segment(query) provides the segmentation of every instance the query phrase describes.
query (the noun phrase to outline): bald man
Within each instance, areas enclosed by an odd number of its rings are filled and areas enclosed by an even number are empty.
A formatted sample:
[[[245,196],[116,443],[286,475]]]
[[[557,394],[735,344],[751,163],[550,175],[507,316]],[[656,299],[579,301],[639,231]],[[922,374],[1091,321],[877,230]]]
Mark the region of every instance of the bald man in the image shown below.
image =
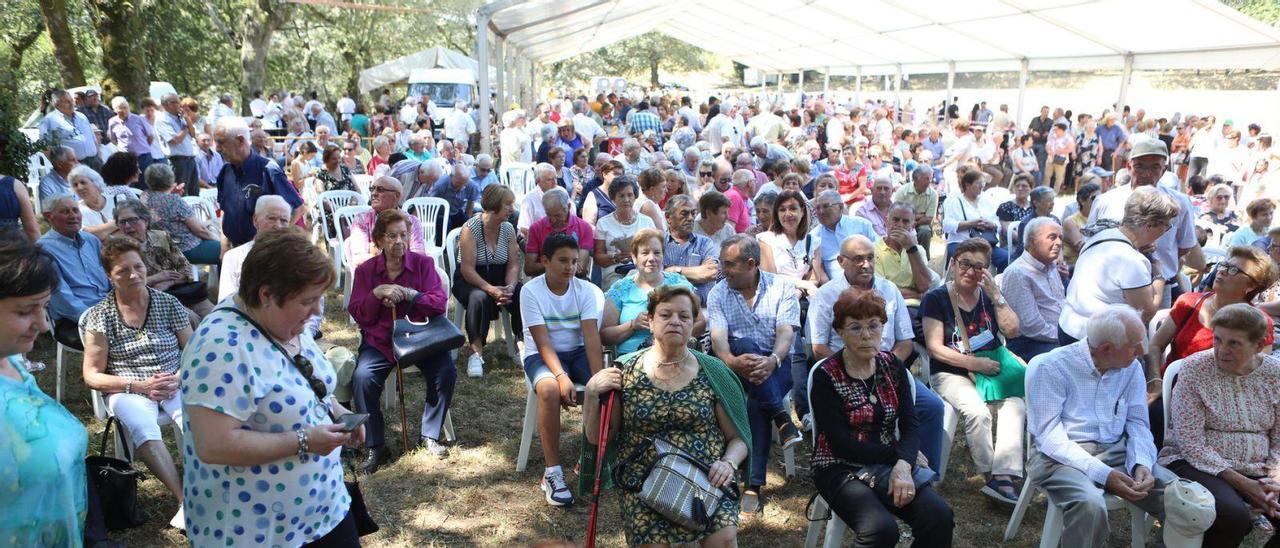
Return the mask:
[[[841,270],[819,289],[810,301],[808,324],[812,354],[817,361],[842,351],[844,345],[840,336],[833,328],[833,306],[844,290],[876,291],[886,302],[887,321],[882,329],[880,348],[881,352],[890,352],[902,362],[907,363],[913,353],[914,332],[905,302],[896,285],[875,273],[875,246],[865,235],[852,235],[843,242],[837,262]],[[930,468],[939,471],[943,440],[943,421],[944,407],[941,399],[918,379],[913,378],[916,385],[915,408],[920,421],[921,451],[929,461]],[[807,398],[801,397],[806,391],[807,375],[798,378],[793,375],[794,387],[793,402],[807,402]],[[801,407],[806,415],[809,409]]]
[[[369,185],[371,210],[356,215],[353,219],[348,236],[343,246],[343,252],[353,269],[372,256],[372,233],[378,214],[385,210],[399,208],[404,187],[399,180],[387,175],[382,175],[373,180]],[[426,253],[424,234],[419,221],[415,216],[406,214],[410,220],[410,251],[422,254]]]

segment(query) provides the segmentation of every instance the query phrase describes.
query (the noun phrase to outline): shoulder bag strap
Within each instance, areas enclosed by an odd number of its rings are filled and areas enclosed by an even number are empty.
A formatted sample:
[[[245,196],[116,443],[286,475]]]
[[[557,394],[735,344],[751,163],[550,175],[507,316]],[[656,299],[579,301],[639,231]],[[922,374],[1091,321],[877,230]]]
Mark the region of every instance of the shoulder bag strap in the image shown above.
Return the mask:
[[[947,287],[948,296],[952,307],[954,318],[954,327],[962,344],[962,352],[969,355],[972,351],[967,333],[967,327],[965,323],[958,304],[958,299],[952,284],[948,282]]]
[[[1181,321],[1176,323],[1175,337],[1179,334],[1186,323],[1192,316],[1197,314],[1202,304],[1207,297],[1212,294],[1209,292],[1204,292],[1191,308],[1191,309],[1187,316]]]

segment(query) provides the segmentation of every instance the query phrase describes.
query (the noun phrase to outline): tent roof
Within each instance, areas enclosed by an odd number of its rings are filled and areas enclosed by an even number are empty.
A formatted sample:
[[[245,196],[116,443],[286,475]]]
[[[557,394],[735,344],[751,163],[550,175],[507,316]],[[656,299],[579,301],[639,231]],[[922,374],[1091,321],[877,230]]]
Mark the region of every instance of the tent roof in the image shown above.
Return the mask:
[[[1122,68],[1131,54],[1134,69],[1206,69],[1239,68],[1280,69],[1280,32],[1214,0],[865,0],[851,3],[846,0],[497,0],[481,8],[490,15],[490,30],[504,38],[506,47],[536,63],[552,63],[654,30],[766,72],[792,72],[807,69],[830,69],[847,73],[860,68],[865,75],[948,72],[952,62],[957,72],[1018,71],[1025,59],[1031,70],[1098,70]]]
[[[475,72],[478,64],[474,59],[462,53],[442,47],[433,47],[419,52],[397,58],[360,72],[358,84],[362,94],[381,87],[408,79],[413,69],[439,68],[450,68],[467,69]],[[494,69],[490,66],[490,74],[494,74]]]

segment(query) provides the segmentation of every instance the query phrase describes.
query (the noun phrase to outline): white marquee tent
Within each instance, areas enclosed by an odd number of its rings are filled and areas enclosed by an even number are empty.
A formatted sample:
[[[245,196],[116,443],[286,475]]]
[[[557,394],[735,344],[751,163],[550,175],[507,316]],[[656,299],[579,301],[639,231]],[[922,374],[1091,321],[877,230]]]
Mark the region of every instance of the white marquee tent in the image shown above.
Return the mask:
[[[462,53],[442,47],[433,47],[422,51],[397,58],[360,72],[358,83],[361,93],[366,94],[378,88],[407,80],[413,69],[446,68],[468,69],[475,73],[478,65],[474,59]],[[491,65],[489,77],[496,78],[496,72]]]
[[[1280,32],[1214,0],[575,0],[497,0],[483,6],[477,14],[478,37],[492,36],[496,65],[515,69],[498,71],[497,96],[504,99],[508,83],[532,82],[537,65],[559,61],[650,31],[657,31],[762,71],[775,73],[820,70],[827,74],[888,75],[947,73],[950,82],[955,72],[1021,71],[1023,88],[1029,70],[1123,70],[1119,98],[1123,102],[1132,70],[1193,69],[1280,69]],[[481,63],[489,62],[490,40],[479,39],[476,52]],[[488,93],[481,92],[482,132],[488,127]],[[482,76],[481,89],[490,85]]]

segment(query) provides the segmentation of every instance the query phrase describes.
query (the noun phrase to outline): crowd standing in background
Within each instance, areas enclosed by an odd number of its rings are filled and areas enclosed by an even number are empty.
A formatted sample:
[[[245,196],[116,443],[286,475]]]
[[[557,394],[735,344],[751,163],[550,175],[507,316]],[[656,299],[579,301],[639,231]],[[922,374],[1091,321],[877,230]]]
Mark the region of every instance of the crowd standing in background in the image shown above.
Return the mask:
[[[1280,156],[1266,127],[1240,128],[1207,112],[1152,114],[1123,105],[1087,113],[1044,106],[1027,121],[1014,120],[1007,106],[914,106],[820,94],[783,97],[750,93],[551,93],[529,105],[499,105],[492,134],[483,136],[473,104],[439,105],[428,96],[323,102],[315,94],[257,93],[246,118],[226,94],[209,108],[173,94],[139,103],[52,91],[41,127],[48,167],[30,191],[19,179],[0,178],[0,379],[4,417],[35,413],[63,435],[30,444],[21,424],[1,429],[0,458],[0,485],[17,485],[15,510],[0,520],[0,543],[103,542],[84,484],[84,428],[38,387],[26,354],[40,331],[83,353],[83,383],[101,394],[129,433],[128,443],[181,505],[171,522],[194,544],[358,545],[339,448],[350,447],[363,474],[392,461],[380,402],[393,368],[413,364],[428,379],[418,447],[448,459],[447,420],[462,359],[471,382],[485,382],[484,342],[494,321],[507,322],[535,405],[542,450],[541,497],[555,507],[584,497],[592,467],[563,465],[561,412],[581,405],[591,455],[603,431],[619,446],[619,483],[641,483],[657,456],[648,446],[656,435],[702,462],[714,487],[737,483],[741,496],[722,499],[698,529],[662,516],[629,490],[619,497],[627,542],[734,545],[740,522],[771,503],[765,480],[775,444],[790,452],[809,436],[814,489],[853,532],[856,546],[892,546],[898,541],[897,517],[912,527],[916,546],[951,546],[953,529],[976,517],[953,511],[935,487],[947,467],[943,416],[955,412],[987,498],[1011,508],[1034,486],[1063,510],[1065,545],[1107,545],[1107,492],[1161,519],[1166,545],[1236,546],[1251,529],[1273,527],[1280,515],[1280,473],[1272,448],[1280,418],[1272,351],[1280,308],[1280,230],[1272,225],[1280,193]],[[440,317],[459,309],[468,346],[421,363],[397,364],[391,348],[392,319]],[[317,344],[326,298],[351,314],[363,337],[351,370],[339,371]],[[176,462],[159,437],[160,420],[179,422],[186,436]],[[370,415],[368,424],[347,430],[340,419],[349,410]],[[1202,518],[1167,508],[1198,496]],[[334,297],[335,276],[352,280]]]

